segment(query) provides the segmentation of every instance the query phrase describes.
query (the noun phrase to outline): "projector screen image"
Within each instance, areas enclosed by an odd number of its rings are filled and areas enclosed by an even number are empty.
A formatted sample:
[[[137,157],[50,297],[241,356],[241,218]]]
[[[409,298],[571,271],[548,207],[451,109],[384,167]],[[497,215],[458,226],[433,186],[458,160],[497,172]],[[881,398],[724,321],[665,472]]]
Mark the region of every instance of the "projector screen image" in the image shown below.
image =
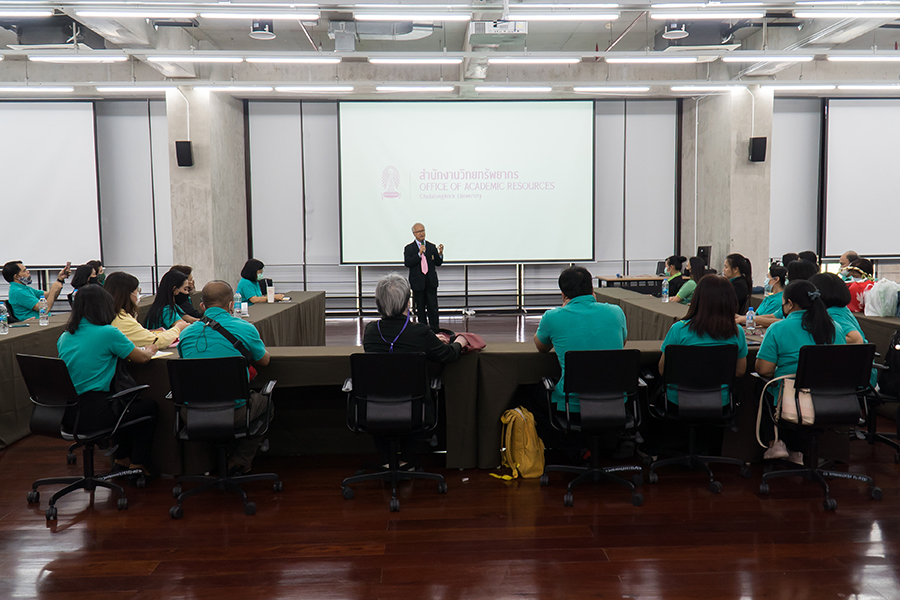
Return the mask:
[[[445,246],[444,261],[460,263],[495,262],[584,261],[593,260],[593,137],[593,102],[519,102],[364,102],[339,104],[342,264],[377,264],[402,262],[403,247],[414,239],[410,229],[416,221],[425,224],[427,241]]]

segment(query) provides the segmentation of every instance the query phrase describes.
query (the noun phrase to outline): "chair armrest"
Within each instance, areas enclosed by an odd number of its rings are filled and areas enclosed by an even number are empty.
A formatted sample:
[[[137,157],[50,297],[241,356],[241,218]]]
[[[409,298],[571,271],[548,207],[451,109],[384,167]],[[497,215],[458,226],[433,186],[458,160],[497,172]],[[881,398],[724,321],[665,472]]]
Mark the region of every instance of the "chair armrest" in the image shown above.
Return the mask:
[[[271,380],[262,388],[261,394],[268,396],[271,395],[277,382],[276,380]]]
[[[556,381],[552,378],[546,377],[542,377],[542,383],[546,391],[552,392],[556,385]]]
[[[168,400],[173,400],[173,394],[171,391],[167,393],[165,397]]]
[[[765,383],[771,381],[772,377],[768,377],[760,374],[754,371],[750,373],[751,376],[760,380]]]
[[[430,389],[434,390],[438,390],[442,389],[442,379],[439,377],[435,377],[431,379],[430,384]]]
[[[342,390],[343,392],[348,393],[352,391],[353,387],[352,378],[346,378],[343,385]]]
[[[135,394],[146,389],[149,389],[150,385],[139,385],[122,391],[108,397],[108,400],[111,401],[133,394]]]
[[[639,377],[638,380],[638,386],[643,388],[647,388],[648,386],[646,382],[643,378]]]
[[[885,371],[890,370],[890,368],[882,364],[877,363],[873,363],[872,367],[877,370],[881,370]]]

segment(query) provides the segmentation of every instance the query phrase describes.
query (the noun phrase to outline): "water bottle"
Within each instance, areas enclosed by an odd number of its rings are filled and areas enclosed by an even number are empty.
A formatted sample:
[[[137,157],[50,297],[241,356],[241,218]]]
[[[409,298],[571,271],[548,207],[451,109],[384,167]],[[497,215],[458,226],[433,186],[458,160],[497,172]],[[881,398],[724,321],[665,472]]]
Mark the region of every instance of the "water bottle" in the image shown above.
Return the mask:
[[[667,303],[669,298],[669,283],[668,279],[663,279],[662,284],[662,289],[661,294],[662,302]]]
[[[9,333],[8,317],[7,310],[5,303],[0,303],[0,335],[5,335]]]
[[[747,312],[746,317],[746,330],[749,332],[755,329],[755,312],[754,307],[750,306]]]
[[[240,318],[241,316],[241,311],[242,297],[240,293],[235,293],[233,297],[233,304],[234,302],[233,310],[233,316]]]
[[[48,309],[48,304],[46,298],[42,295],[38,303],[39,307],[39,326],[49,326],[49,321],[50,315]]]

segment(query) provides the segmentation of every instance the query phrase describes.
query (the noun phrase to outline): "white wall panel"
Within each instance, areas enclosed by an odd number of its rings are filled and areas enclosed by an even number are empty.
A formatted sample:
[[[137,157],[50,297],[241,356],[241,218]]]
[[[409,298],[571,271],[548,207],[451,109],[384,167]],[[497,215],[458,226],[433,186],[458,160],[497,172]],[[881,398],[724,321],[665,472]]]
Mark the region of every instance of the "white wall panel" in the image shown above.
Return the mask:
[[[652,263],[671,255],[674,248],[676,175],[676,101],[667,100],[663,101],[630,101],[626,103],[625,160],[625,256],[630,261],[648,261]]]
[[[165,101],[159,100],[150,101],[150,152],[152,164],[155,211],[156,218],[155,223],[156,231],[157,259],[159,265],[169,266],[173,264],[173,247],[172,226],[171,193],[169,171],[169,144],[166,107]]]
[[[253,255],[267,264],[303,264],[303,158],[301,134],[301,104],[297,102],[250,102],[249,110],[251,207]]]
[[[771,155],[771,184],[769,257],[779,257],[786,253],[816,249],[816,242],[821,120],[821,102],[817,99],[776,99],[774,104]]]
[[[597,101],[595,106],[595,260],[598,264],[593,268],[589,267],[594,275],[606,275],[611,266],[612,272],[624,273],[624,235],[623,222],[625,211],[625,133],[626,129],[625,114],[625,101]],[[599,269],[605,272],[593,272]]]

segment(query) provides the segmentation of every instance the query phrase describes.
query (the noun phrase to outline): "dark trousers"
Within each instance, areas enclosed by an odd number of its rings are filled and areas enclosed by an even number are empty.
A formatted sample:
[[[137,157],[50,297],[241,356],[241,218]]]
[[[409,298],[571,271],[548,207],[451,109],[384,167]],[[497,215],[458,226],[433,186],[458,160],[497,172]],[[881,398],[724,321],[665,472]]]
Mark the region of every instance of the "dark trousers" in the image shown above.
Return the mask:
[[[427,324],[437,333],[439,330],[439,320],[437,294],[437,288],[426,286],[425,290],[413,290],[413,296],[418,323]]]
[[[115,459],[130,459],[131,463],[146,465],[150,462],[153,436],[155,429],[155,418],[129,427],[129,422],[145,416],[156,417],[157,405],[152,399],[140,398],[133,401],[123,417],[119,430],[113,439],[118,446],[115,455]],[[70,432],[74,426],[76,411],[79,415],[78,424],[78,432],[90,432],[114,427],[120,417],[112,410],[108,392],[91,391],[79,396],[77,412],[74,408],[67,409],[64,419],[64,427]]]

